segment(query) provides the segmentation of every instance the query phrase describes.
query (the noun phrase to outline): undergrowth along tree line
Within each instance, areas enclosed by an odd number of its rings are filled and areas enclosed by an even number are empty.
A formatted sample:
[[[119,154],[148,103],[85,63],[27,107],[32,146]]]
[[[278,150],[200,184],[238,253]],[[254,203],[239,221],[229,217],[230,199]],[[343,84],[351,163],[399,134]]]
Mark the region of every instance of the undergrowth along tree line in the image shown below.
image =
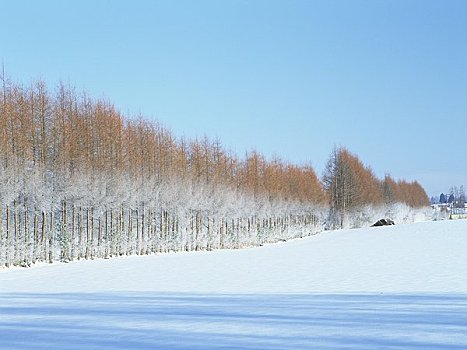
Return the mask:
[[[277,158],[268,160],[258,152],[252,150],[243,159],[224,149],[219,140],[193,140],[177,139],[165,127],[140,117],[126,118],[108,101],[93,98],[61,83],[52,94],[42,80],[26,86],[12,82],[3,75],[1,80],[0,107],[0,266],[27,265],[39,261],[69,261],[75,259],[186,250],[204,250],[252,246],[312,234],[326,226],[342,227],[353,212],[364,206],[382,206],[400,202],[413,208],[429,204],[427,194],[417,182],[395,181],[388,175],[381,181],[357,157],[343,148],[336,148],[331,155],[325,174],[321,181],[311,166],[294,165]]]

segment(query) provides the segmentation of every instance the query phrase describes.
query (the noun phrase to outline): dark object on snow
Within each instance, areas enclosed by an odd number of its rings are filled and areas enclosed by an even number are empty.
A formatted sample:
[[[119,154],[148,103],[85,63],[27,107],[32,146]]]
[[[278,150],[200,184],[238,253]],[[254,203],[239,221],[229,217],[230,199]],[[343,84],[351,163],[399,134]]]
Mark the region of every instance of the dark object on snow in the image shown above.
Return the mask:
[[[393,221],[390,219],[379,219],[375,224],[371,225],[372,227],[385,226],[391,225],[395,225],[394,221]]]

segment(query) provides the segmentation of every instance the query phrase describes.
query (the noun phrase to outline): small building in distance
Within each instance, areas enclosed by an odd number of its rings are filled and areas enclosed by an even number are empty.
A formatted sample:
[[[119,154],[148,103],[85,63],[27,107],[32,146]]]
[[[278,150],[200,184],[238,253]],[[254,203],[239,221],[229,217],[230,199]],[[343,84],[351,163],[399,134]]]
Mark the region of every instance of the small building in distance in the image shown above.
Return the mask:
[[[449,218],[452,219],[467,219],[467,202],[465,205],[464,203],[464,208],[452,207],[451,210]]]
[[[437,204],[432,204],[432,206],[434,213],[433,217],[438,220],[451,219],[467,219],[467,203],[464,204],[464,208],[455,207],[452,203],[435,203]]]

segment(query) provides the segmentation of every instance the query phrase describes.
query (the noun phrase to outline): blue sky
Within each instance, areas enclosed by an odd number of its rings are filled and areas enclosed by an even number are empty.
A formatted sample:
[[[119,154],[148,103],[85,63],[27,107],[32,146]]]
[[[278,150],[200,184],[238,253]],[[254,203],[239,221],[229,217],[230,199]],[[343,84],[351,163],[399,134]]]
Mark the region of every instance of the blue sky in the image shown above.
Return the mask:
[[[176,136],[219,138],[226,147],[240,155],[253,148],[268,156],[276,155],[295,163],[311,163],[320,175],[333,146],[342,145],[355,153],[381,177],[388,172],[395,178],[418,179],[430,195],[436,195],[454,185],[467,185],[467,160],[465,154],[467,142],[467,1],[430,1],[426,0],[382,1],[285,1],[79,1],[17,1],[2,1],[0,27],[0,58],[12,80],[26,83],[40,77],[54,87],[61,80],[72,84],[96,97],[105,96],[125,113],[153,118],[172,130]]]

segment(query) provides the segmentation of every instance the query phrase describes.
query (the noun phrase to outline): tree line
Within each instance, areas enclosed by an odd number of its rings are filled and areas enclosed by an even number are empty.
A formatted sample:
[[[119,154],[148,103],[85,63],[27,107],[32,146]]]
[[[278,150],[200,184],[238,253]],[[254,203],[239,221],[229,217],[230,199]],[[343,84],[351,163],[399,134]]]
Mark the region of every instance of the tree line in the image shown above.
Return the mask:
[[[71,260],[80,258],[107,257],[125,254],[146,254],[162,251],[238,248],[306,235],[319,231],[327,221],[343,226],[344,218],[363,205],[381,205],[400,202],[412,207],[424,206],[429,202],[425,192],[417,182],[394,181],[388,174],[382,181],[353,154],[343,148],[333,150],[324,176],[321,180],[310,165],[294,165],[277,158],[267,159],[257,151],[248,152],[243,159],[226,150],[219,141],[206,138],[191,141],[176,137],[164,127],[143,117],[131,118],[125,116],[108,100],[94,98],[61,83],[52,93],[41,79],[28,85],[14,83],[3,74],[1,78],[0,111],[0,266],[25,265],[38,261]]]
[[[404,203],[412,207],[423,207],[429,205],[429,199],[423,187],[416,181],[410,183],[404,180],[396,181],[387,174],[383,180],[379,180],[374,174],[370,167],[365,166],[356,155],[353,154],[343,147],[339,147],[334,149],[328,161],[323,178],[323,185],[329,199],[330,212],[328,223],[331,227],[342,227],[349,216],[356,210],[366,205],[376,206],[389,205],[396,203]]]
[[[436,203],[445,204],[449,204],[456,208],[464,208],[466,201],[466,197],[464,187],[462,184],[460,187],[455,186],[450,188],[449,192],[447,194],[443,193],[440,194],[439,200],[435,199],[437,198],[432,198],[431,202],[434,204]]]

